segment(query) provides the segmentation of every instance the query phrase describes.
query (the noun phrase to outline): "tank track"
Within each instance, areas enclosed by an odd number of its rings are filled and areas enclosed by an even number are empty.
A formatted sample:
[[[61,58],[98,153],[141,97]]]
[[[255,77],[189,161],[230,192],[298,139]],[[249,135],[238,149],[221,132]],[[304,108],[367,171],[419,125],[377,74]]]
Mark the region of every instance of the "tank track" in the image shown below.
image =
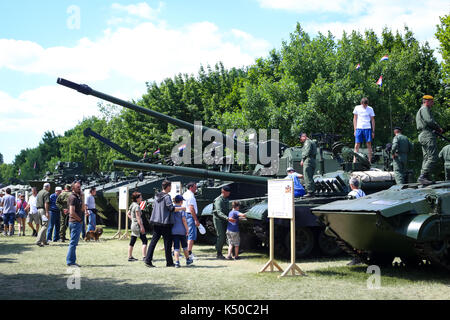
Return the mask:
[[[429,262],[433,265],[446,269],[448,271],[450,271],[450,251],[449,241],[448,239],[444,241],[445,248],[441,252],[437,252],[433,248],[431,242],[422,242],[414,244],[414,248],[417,254],[420,258]]]
[[[359,259],[362,263],[368,264],[368,253],[363,251],[360,251],[355,249],[346,242],[340,238],[336,238],[336,242],[341,249],[355,259]]]

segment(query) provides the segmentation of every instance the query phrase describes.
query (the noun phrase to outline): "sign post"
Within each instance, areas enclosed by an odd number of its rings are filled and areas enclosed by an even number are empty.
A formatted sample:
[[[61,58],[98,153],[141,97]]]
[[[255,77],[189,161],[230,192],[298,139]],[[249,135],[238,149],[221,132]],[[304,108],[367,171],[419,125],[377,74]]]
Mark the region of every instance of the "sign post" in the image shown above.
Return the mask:
[[[126,215],[126,213],[128,202],[128,187],[120,187],[119,190],[119,201],[118,222],[118,230],[114,236],[113,235],[113,239],[118,238],[119,240],[124,238],[128,238],[127,231],[128,231],[127,229],[123,235],[122,236],[121,225],[121,214],[122,210],[124,210]],[[126,225],[128,228],[128,219],[126,216]]]
[[[274,266],[282,273],[279,277],[287,276],[290,272],[294,275],[305,275],[303,271],[295,264],[296,253],[295,248],[295,220],[294,197],[294,187],[292,179],[275,179],[268,181],[268,216],[270,220],[270,259],[260,272],[265,272],[270,266],[270,271],[273,272]],[[291,263],[285,271],[274,261],[274,218],[290,219],[291,233]]]

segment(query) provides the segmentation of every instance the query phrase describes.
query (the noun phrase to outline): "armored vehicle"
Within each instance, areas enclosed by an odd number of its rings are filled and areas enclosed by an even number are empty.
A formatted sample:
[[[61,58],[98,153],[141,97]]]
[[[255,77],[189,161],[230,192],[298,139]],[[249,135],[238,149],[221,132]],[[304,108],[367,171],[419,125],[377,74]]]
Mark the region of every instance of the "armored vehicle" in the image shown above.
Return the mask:
[[[367,264],[386,265],[391,265],[395,257],[400,257],[401,261],[407,265],[416,265],[426,261],[445,268],[450,271],[450,181],[445,182],[439,182],[425,187],[416,183],[401,185],[396,185],[387,190],[381,191],[358,199],[337,201],[313,208],[312,213],[316,215],[326,228],[327,234],[334,236],[345,251]]]
[[[160,173],[153,173],[145,174],[141,172],[139,175],[132,175],[126,176],[121,172],[114,172],[105,184],[100,181],[95,181],[82,187],[85,189],[95,186],[97,191],[96,200],[96,206],[106,225],[117,225],[119,190],[122,187],[128,187],[130,195],[136,191],[141,193],[145,201],[154,196],[156,190],[160,189],[162,181],[165,179],[172,181],[179,181],[183,183],[190,182],[189,178],[183,176],[171,175]],[[101,142],[132,160],[141,162],[148,161],[148,159],[142,159],[130,152],[122,148],[108,139],[95,132],[90,128],[86,128],[83,133],[87,137],[93,137]],[[144,209],[144,214],[145,212],[148,218],[149,211]],[[147,223],[146,230],[150,229]],[[148,221],[144,218],[144,222]],[[130,201],[131,204],[131,196]]]
[[[215,232],[212,222],[212,202],[218,196],[223,185],[229,185],[232,190],[230,200],[239,199],[242,204],[241,210],[246,212],[248,218],[247,223],[243,224],[242,233],[249,236],[247,240],[255,244],[267,243],[268,235],[267,204],[267,178],[285,178],[287,167],[293,167],[297,172],[301,172],[301,147],[289,147],[280,143],[278,150],[269,150],[270,145],[269,141],[257,144],[244,143],[235,138],[228,137],[219,132],[215,131],[222,141],[231,141],[231,145],[237,150],[242,149],[248,157],[251,148],[264,149],[269,153],[273,152],[277,155],[278,171],[273,173],[269,176],[261,176],[265,168],[262,164],[256,165],[253,171],[235,173],[231,165],[221,165],[219,170],[208,170],[196,168],[171,166],[153,165],[135,162],[115,161],[115,165],[121,167],[195,177],[203,179],[199,184],[200,190],[197,200],[201,214],[201,222],[206,225],[210,240],[214,239]],[[363,154],[357,153],[339,143],[333,143],[331,136],[322,135],[323,143],[319,144],[317,163],[318,173],[315,177],[316,193],[315,198],[301,199],[296,199],[296,209],[297,257],[303,257],[309,255],[317,243],[323,252],[330,255],[340,252],[334,240],[323,233],[324,228],[317,223],[316,218],[310,211],[312,207],[339,199],[344,199],[349,191],[348,180],[350,176],[358,176],[362,182],[363,189],[368,193],[388,188],[394,184],[393,175],[382,170],[376,170]],[[78,91],[84,94],[91,95],[136,111],[189,130],[193,131],[197,128],[192,124],[119,99],[94,90],[86,85],[81,85],[59,78],[58,83]],[[287,222],[281,219],[276,219],[277,231],[282,249],[287,252],[289,247],[288,234],[289,226]],[[384,166],[389,158],[380,147],[375,153],[375,159]],[[205,132],[210,129],[203,126],[200,131]],[[353,157],[357,157],[357,162],[353,164]]]
[[[86,178],[83,174],[83,163],[79,162],[64,162],[58,161],[55,167],[55,173],[47,172],[45,176],[42,180],[31,180],[27,182],[32,186],[30,187],[36,187],[39,192],[43,187],[44,183],[50,183],[51,188],[50,192],[53,193],[57,185],[63,187],[66,183],[71,183],[76,180],[82,180],[86,181]]]

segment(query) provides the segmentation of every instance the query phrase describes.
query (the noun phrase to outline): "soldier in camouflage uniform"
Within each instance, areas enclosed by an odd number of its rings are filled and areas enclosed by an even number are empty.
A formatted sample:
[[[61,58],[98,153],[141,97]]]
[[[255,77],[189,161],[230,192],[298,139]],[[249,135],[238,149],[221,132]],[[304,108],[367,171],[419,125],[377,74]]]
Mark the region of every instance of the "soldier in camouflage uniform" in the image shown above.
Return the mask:
[[[447,181],[450,180],[450,145],[446,145],[440,152],[439,154],[439,158],[443,160],[444,162],[445,180]]]
[[[60,222],[61,223],[60,228],[60,236],[61,242],[65,242],[66,240],[66,231],[68,227],[69,216],[68,199],[71,194],[71,185],[66,183],[64,191],[60,194],[56,200],[56,204],[60,210],[61,217]]]
[[[302,133],[300,136],[300,140],[303,144],[302,153],[302,157],[301,166],[303,166],[303,174],[305,183],[305,187],[307,194],[303,197],[313,197],[315,190],[315,186],[314,182],[313,177],[316,167],[316,159],[317,149],[316,144],[313,140],[309,139],[306,133]]]
[[[438,163],[438,153],[436,140],[436,136],[433,131],[436,131],[441,134],[443,130],[434,119],[431,112],[431,108],[434,103],[434,98],[429,95],[424,95],[422,106],[416,114],[416,120],[417,130],[420,131],[419,137],[419,143],[421,144],[423,153],[423,159],[421,171],[418,182],[422,184],[431,184],[431,174],[433,167]]]
[[[213,220],[214,226],[217,234],[216,247],[216,259],[225,259],[222,253],[222,250],[225,243],[226,237],[226,233],[229,217],[228,219],[228,215],[230,211],[229,198],[231,190],[229,186],[224,186],[221,191],[221,195],[215,199],[214,203],[213,212]]]
[[[403,184],[407,183],[407,161],[408,153],[412,151],[413,147],[412,144],[407,137],[402,134],[402,129],[399,127],[394,127],[394,133],[395,135],[393,139],[392,146],[393,167],[394,171],[396,184]]]

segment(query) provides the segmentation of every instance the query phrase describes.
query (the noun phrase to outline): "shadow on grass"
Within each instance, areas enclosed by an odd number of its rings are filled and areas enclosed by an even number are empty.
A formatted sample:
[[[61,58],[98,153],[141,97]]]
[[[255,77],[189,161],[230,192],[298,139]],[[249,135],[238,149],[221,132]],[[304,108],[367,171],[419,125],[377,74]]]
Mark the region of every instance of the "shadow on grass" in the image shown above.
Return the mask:
[[[36,246],[35,244],[25,243],[1,243],[0,248],[0,256],[3,255],[16,254],[20,254],[26,251],[30,251]]]
[[[450,285],[450,275],[447,271],[437,267],[428,265],[414,268],[402,266],[393,267],[381,267],[380,271],[383,278],[400,279],[414,281],[436,282],[441,284]],[[358,278],[362,277],[367,278],[368,275],[373,273],[367,273],[368,267],[367,265],[363,265],[357,266],[348,267],[344,266],[340,267],[335,267],[319,270],[312,270],[307,273],[314,274],[319,276],[340,277]]]
[[[20,298],[30,300],[50,300],[54,299],[59,300],[94,300],[105,299],[109,300],[124,299],[150,299],[154,300],[169,299],[175,299],[178,295],[183,294],[182,287],[175,287],[150,283],[132,284],[122,281],[109,278],[101,278],[91,279],[83,278],[83,270],[80,268],[80,289],[68,289],[68,283],[74,287],[76,283],[73,279],[75,274],[70,273],[58,275],[34,274],[20,274],[10,275],[0,274],[3,283],[8,283],[8,290],[4,290],[0,291],[0,299],[4,300]]]

